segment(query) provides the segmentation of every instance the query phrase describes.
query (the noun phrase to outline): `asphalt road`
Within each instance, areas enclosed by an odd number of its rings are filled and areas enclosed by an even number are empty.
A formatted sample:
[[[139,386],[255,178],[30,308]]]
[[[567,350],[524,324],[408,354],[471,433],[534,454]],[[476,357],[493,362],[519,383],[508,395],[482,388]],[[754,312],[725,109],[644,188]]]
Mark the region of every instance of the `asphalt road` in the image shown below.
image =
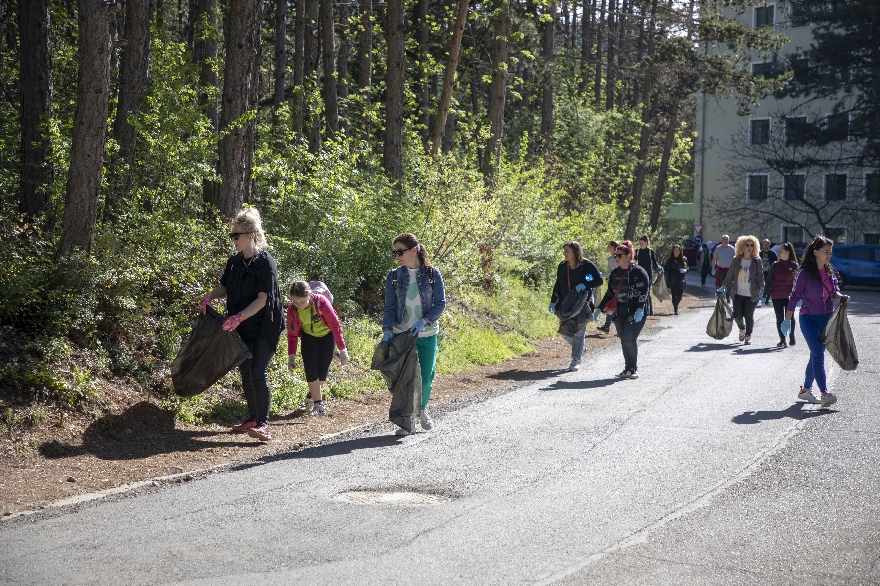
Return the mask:
[[[613,376],[623,368],[619,349],[586,358],[581,373],[548,372],[544,381],[437,416],[435,431],[399,439],[389,423],[339,438],[334,442],[189,483],[0,523],[0,584],[355,584],[880,584],[880,422],[877,417],[880,292],[853,290],[850,317],[862,363],[856,372],[844,372],[829,363],[829,386],[840,398],[834,409],[820,410],[796,400],[808,354],[805,343],[778,352],[772,309],[758,309],[754,345],[745,348],[730,338],[719,344],[704,333],[711,309],[691,310],[643,333],[640,348],[640,380],[620,381]],[[341,493],[367,490],[392,500],[397,492],[417,492],[422,504],[374,504],[341,500]],[[351,500],[364,501],[368,495],[357,492]]]

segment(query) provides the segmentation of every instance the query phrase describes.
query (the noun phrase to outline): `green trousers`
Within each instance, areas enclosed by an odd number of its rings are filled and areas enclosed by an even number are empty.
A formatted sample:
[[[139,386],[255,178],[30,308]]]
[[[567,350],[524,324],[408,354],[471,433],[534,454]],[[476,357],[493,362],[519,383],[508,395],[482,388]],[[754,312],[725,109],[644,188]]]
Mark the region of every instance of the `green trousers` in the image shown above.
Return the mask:
[[[421,409],[424,410],[428,404],[432,390],[433,381],[435,374],[436,359],[438,350],[438,335],[417,338],[416,343],[420,367],[422,383],[422,390]]]

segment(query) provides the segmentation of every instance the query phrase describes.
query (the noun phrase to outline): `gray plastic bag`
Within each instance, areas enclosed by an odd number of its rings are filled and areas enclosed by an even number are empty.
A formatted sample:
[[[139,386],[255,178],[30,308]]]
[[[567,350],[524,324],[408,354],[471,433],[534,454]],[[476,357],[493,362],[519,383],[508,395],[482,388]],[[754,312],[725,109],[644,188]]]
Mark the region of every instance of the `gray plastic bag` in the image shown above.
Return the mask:
[[[665,301],[671,299],[671,293],[666,284],[666,280],[662,274],[659,274],[652,286],[652,291],[655,297],[660,301]]]
[[[857,352],[847,315],[847,302],[840,302],[824,326],[820,335],[819,341],[823,344],[837,364],[845,371],[855,371],[859,363]]]
[[[707,325],[706,331],[709,336],[717,340],[721,340],[727,337],[732,331],[734,317],[732,309],[721,294],[716,294],[717,300],[715,309]]]

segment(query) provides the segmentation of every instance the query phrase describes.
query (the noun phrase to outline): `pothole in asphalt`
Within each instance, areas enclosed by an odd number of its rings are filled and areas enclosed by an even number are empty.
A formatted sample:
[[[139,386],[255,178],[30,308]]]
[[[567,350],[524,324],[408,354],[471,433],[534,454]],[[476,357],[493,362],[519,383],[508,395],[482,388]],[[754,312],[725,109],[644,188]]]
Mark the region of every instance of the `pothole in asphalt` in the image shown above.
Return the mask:
[[[348,491],[337,494],[333,500],[357,504],[367,504],[401,506],[419,506],[439,504],[453,500],[449,496],[437,494],[411,491]]]

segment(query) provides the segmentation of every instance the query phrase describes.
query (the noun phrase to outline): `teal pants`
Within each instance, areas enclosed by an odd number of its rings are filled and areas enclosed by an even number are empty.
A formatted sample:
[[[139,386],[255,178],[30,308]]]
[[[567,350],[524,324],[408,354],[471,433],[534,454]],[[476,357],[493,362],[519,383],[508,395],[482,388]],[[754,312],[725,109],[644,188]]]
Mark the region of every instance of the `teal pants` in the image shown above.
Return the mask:
[[[422,390],[421,409],[424,410],[428,404],[432,390],[433,381],[435,374],[436,359],[438,350],[438,335],[432,335],[430,336],[417,338],[416,343],[421,372],[422,386]]]

